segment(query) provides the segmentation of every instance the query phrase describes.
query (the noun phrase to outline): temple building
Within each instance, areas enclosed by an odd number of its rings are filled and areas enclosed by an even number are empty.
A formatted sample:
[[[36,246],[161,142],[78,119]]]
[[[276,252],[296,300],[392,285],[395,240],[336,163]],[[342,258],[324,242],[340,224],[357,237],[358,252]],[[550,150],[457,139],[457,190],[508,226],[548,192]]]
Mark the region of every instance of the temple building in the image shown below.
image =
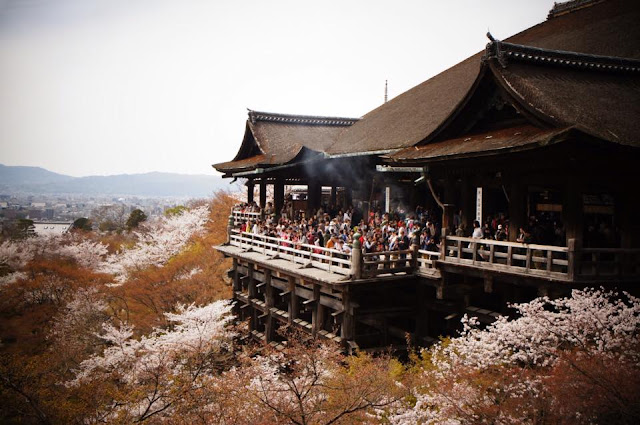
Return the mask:
[[[608,285],[633,289],[640,281],[640,188],[640,9],[633,0],[575,1],[555,4],[546,21],[502,41],[490,36],[487,48],[384,104],[360,118],[301,116],[250,111],[240,149],[234,160],[213,166],[226,177],[247,179],[248,199],[265,209],[270,201],[277,215],[285,204],[285,186],[306,185],[306,202],[300,207],[310,213],[322,205],[325,198],[333,205],[357,205],[365,217],[371,211],[413,210],[421,204],[437,211],[442,233],[439,252],[424,251],[415,246],[399,254],[373,255],[363,253],[355,242],[353,252],[342,255],[325,248],[295,247],[273,238],[238,231],[233,225],[263,217],[263,213],[233,213],[228,243],[215,248],[233,259],[234,294],[240,316],[249,320],[253,337],[277,344],[279,327],[292,326],[341,343],[348,349],[405,345],[405,333],[417,344],[427,344],[435,337],[452,332],[465,312],[489,323],[499,314],[509,314],[509,302],[527,301],[539,295],[562,296],[577,287]],[[485,216],[507,216],[511,230],[506,241],[455,236],[457,228],[471,230],[475,219],[482,223]],[[540,234],[535,244],[516,242],[518,231],[533,219],[549,224],[548,232]],[[273,184],[273,199],[266,199],[268,186]]]

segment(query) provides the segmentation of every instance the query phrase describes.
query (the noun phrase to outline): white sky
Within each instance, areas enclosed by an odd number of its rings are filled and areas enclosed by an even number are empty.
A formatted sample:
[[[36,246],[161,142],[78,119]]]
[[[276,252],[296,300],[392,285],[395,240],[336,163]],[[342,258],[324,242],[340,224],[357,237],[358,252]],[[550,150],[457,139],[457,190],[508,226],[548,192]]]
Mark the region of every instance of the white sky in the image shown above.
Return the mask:
[[[424,1],[326,0],[321,2],[264,0],[209,1],[185,0],[0,0],[0,163],[7,165],[32,165],[75,176],[162,171],[213,175],[211,164],[233,159],[242,139],[247,108],[262,111],[352,117],[359,117],[383,103],[385,78],[389,80],[390,99],[485,47],[487,29],[500,40],[545,20],[554,0],[458,0]]]

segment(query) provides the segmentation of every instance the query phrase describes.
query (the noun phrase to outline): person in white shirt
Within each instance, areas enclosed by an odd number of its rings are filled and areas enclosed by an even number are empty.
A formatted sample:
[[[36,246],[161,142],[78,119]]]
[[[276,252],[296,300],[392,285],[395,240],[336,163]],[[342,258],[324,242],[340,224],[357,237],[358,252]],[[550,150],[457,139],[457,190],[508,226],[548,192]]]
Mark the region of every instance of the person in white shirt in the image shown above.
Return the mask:
[[[480,224],[476,219],[473,224],[474,228],[472,235],[472,238],[478,239],[482,239],[483,237],[483,232],[481,226],[480,228]]]

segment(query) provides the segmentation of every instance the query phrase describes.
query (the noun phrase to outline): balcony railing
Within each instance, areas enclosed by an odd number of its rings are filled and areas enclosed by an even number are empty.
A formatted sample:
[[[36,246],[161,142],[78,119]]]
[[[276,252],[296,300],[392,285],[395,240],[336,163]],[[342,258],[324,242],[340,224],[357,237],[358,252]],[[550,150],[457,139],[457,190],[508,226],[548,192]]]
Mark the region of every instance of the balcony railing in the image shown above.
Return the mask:
[[[604,248],[583,248],[576,260],[576,275],[585,280],[621,280],[637,278],[640,276],[640,249]]]
[[[235,228],[243,223],[251,221],[251,222],[256,221],[262,218],[262,212],[247,212],[243,211],[233,210],[231,215],[233,219]]]
[[[235,227],[246,221],[252,221],[260,217],[260,212],[244,212],[234,211],[230,220],[228,243],[245,251],[254,251],[274,259],[282,259],[301,267],[312,267],[356,279],[369,279],[386,275],[413,274],[434,278],[439,276],[441,265],[458,265],[470,268],[564,281],[592,281],[597,282],[631,280],[640,280],[640,249],[604,248],[579,248],[572,239],[567,247],[563,247],[448,236],[442,238],[440,252],[420,250],[415,246],[408,250],[367,253],[357,251],[348,253],[315,245],[304,244],[283,239],[239,231]]]
[[[260,253],[273,259],[281,259],[289,261],[293,264],[305,267],[313,267],[333,273],[337,273],[343,275],[351,275],[351,260],[350,255],[336,250],[318,246],[294,242],[279,238],[233,230],[231,236],[230,244],[238,247],[246,251],[252,251]]]
[[[500,270],[516,273],[554,277],[564,279],[569,277],[570,263],[569,248],[544,245],[528,244],[462,237],[446,236],[442,250],[442,260],[446,263],[456,263],[479,268]]]

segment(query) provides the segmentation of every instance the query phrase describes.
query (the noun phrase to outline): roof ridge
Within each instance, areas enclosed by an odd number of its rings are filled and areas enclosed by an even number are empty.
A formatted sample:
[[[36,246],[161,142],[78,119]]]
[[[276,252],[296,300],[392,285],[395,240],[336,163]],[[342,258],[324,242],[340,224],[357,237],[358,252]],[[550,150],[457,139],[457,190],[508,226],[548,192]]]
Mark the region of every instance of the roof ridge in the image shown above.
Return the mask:
[[[547,49],[505,42],[495,39],[487,32],[490,41],[486,47],[485,53],[482,60],[487,61],[491,59],[496,59],[502,67],[507,67],[509,61],[530,62],[545,65],[559,66],[605,72],[627,73],[640,74],[640,60],[620,57],[597,55],[568,51]]]
[[[583,8],[589,7],[602,2],[606,0],[568,0],[570,1],[558,2],[554,2],[553,8],[549,11],[547,20],[548,19],[554,18],[565,14],[570,13]]]
[[[304,115],[299,115],[275,113],[255,111],[249,109],[249,118],[252,123],[259,121],[293,124],[314,125],[341,126],[349,126],[358,121],[360,118],[335,117]]]

